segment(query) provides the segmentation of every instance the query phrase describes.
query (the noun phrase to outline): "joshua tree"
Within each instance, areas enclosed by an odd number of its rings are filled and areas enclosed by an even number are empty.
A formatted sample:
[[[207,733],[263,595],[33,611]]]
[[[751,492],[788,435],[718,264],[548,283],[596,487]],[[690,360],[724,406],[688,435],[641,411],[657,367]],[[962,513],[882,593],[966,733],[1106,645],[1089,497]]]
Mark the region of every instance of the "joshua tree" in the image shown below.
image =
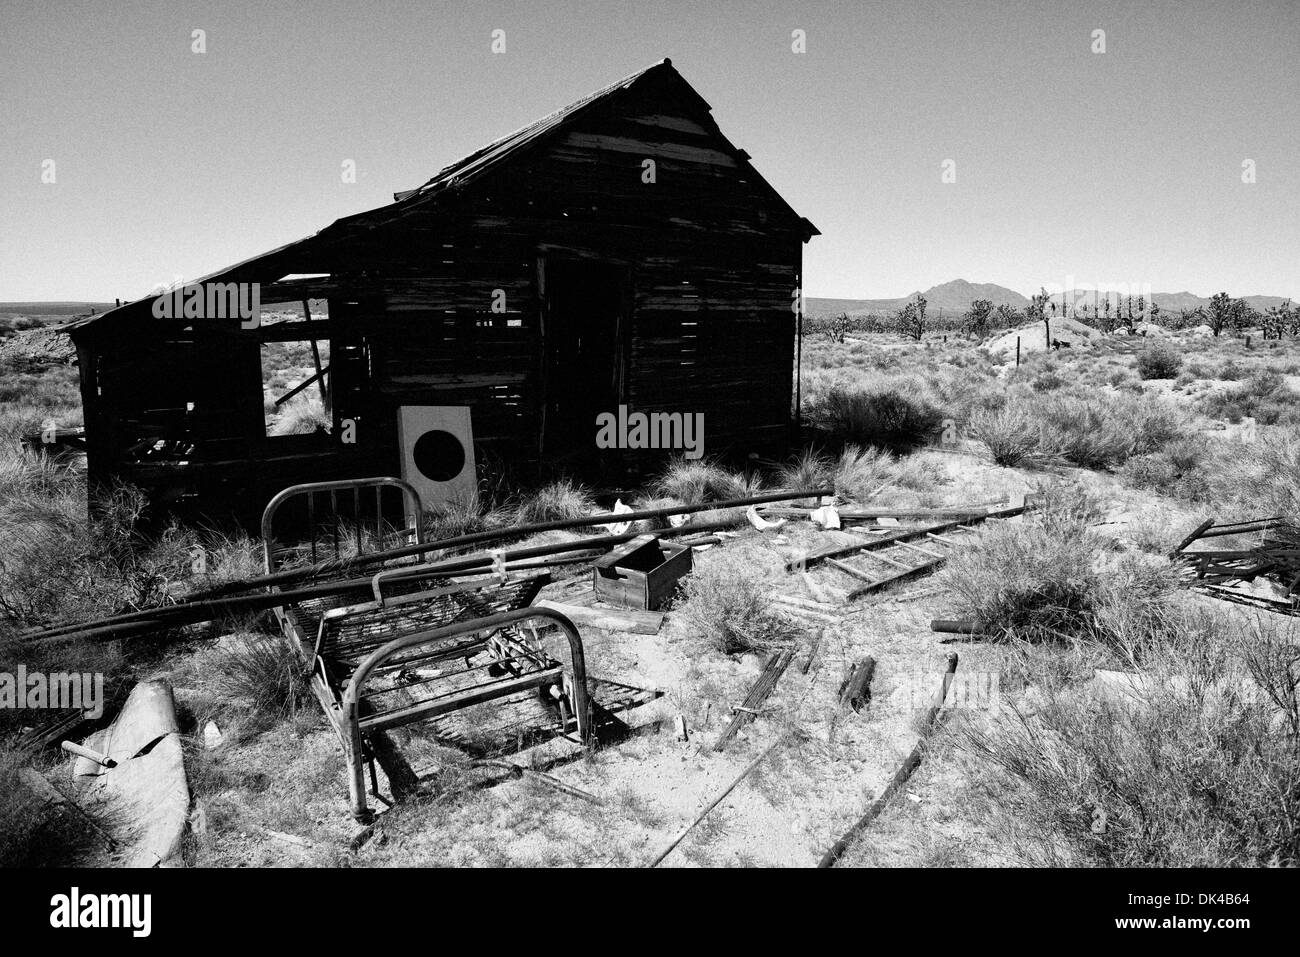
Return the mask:
[[[962,331],[969,335],[982,336],[987,333],[994,310],[994,305],[990,300],[980,299],[972,301],[968,311],[963,318]]]
[[[1229,327],[1232,317],[1232,310],[1233,302],[1226,292],[1220,292],[1210,298],[1208,321],[1213,336],[1217,338],[1225,327]]]
[[[898,328],[901,333],[919,342],[922,338],[926,324],[926,309],[927,301],[923,295],[918,293],[915,300],[908,302],[904,308],[898,315]]]

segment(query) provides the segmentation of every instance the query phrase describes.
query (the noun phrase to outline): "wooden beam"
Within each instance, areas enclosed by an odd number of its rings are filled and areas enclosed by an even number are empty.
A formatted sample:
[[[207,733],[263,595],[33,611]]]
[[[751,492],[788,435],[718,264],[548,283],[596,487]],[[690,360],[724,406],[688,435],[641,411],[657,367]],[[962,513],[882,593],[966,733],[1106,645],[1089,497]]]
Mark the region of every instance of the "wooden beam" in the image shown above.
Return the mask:
[[[716,752],[721,752],[742,727],[752,721],[758,708],[773,692],[780,678],[793,659],[795,652],[794,648],[788,648],[773,653],[768,659],[761,674],[746,696],[742,704],[727,727],[719,737],[712,748]]]

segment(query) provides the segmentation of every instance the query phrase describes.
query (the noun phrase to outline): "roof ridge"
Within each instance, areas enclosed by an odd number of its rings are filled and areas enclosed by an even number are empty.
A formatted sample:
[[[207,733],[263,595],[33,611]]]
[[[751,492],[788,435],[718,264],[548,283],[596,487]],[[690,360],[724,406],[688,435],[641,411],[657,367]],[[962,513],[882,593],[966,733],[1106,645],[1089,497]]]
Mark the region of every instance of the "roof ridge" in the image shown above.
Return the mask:
[[[563,119],[618,91],[626,89],[653,70],[663,67],[672,68],[671,59],[666,57],[565,105],[505,135],[500,137],[442,168],[429,179],[416,188],[396,193],[393,198],[398,202],[425,194],[431,187],[454,180],[456,171],[469,167],[474,161],[514,141],[526,142],[531,134],[554,125]]]

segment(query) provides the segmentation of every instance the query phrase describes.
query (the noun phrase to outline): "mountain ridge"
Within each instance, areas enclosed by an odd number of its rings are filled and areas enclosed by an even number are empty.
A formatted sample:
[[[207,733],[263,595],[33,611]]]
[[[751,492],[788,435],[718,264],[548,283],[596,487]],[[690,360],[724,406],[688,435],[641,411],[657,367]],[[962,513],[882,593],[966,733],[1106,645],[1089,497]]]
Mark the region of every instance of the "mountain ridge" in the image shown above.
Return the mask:
[[[1020,310],[1030,304],[1030,299],[1011,289],[992,283],[973,283],[963,279],[954,279],[923,291],[929,311],[966,312],[974,299],[989,299],[995,306],[1004,305]],[[904,297],[869,299],[853,299],[806,297],[806,311],[808,315],[886,313],[897,312],[918,294],[914,292]],[[1191,311],[1198,307],[1208,308],[1211,297],[1202,297],[1185,290],[1171,293],[1153,292],[1146,296],[1148,303],[1158,305],[1161,310],[1173,312]],[[1249,295],[1235,298],[1244,298],[1255,310],[1262,311],[1290,300],[1285,296]],[[1107,292],[1095,290],[1071,290],[1064,294],[1072,303],[1103,302]],[[1111,299],[1126,302],[1127,294],[1109,292]],[[1063,294],[1058,293],[1048,298],[1060,308]]]

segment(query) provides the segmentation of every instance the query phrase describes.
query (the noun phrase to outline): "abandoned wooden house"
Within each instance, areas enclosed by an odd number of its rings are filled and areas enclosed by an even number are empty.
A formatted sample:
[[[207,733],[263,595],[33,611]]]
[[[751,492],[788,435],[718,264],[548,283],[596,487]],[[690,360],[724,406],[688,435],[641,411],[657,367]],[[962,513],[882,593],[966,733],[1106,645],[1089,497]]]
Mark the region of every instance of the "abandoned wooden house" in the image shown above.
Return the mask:
[[[280,321],[247,322],[232,312],[182,308],[171,318],[155,295],[69,325],[79,358],[91,487],[125,481],[140,487],[163,509],[253,520],[275,491],[301,481],[419,472],[439,490],[464,490],[455,480],[485,461],[541,476],[564,473],[599,482],[623,469],[645,469],[673,451],[596,447],[596,415],[608,412],[703,414],[705,455],[726,457],[780,452],[790,440],[802,247],[818,231],[791,208],[720,131],[707,104],[665,59],[479,150],[383,207],[339,220],[316,234],[199,279],[182,291],[246,288],[255,284],[262,304],[293,303]],[[319,391],[333,424],[308,434],[270,434],[278,393],[264,398],[264,356],[274,343],[310,344],[317,374],[290,392]]]

